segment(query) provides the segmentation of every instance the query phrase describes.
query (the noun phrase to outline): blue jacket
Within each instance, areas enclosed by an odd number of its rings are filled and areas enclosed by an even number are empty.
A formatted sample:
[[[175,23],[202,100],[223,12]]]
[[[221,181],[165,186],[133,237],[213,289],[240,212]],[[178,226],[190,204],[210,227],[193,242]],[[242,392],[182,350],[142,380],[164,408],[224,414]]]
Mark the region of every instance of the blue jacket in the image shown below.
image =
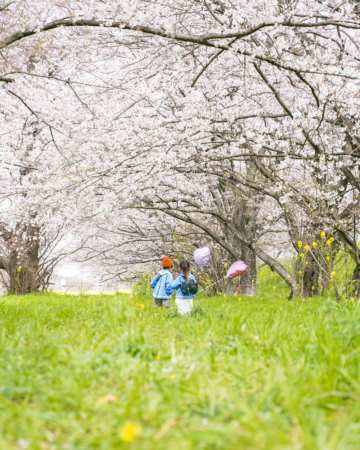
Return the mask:
[[[173,278],[171,272],[167,269],[162,269],[154,277],[151,282],[151,287],[153,290],[153,297],[160,299],[169,299],[172,293],[171,283],[173,282]]]
[[[182,272],[171,284],[171,288],[176,290],[176,298],[178,299],[185,300],[189,300],[193,299],[194,295],[190,294],[191,295],[184,295],[181,290],[181,286],[184,281],[186,280],[184,275]],[[189,279],[196,281],[196,278],[190,272],[189,277]]]

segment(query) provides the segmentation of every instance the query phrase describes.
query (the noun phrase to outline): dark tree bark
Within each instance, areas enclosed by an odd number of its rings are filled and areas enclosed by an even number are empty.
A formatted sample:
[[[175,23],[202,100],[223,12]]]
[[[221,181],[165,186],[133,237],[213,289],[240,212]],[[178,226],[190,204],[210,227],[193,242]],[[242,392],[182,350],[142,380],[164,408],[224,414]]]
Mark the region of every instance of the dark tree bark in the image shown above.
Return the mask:
[[[4,270],[8,276],[8,284],[7,289],[9,294],[22,295],[30,293],[39,290],[40,286],[40,276],[41,270],[40,266],[39,243],[39,228],[31,225],[18,224],[13,231],[7,232],[6,236],[2,235],[4,241],[5,241],[8,252],[8,256],[4,257],[0,257],[0,269]]]
[[[238,293],[244,295],[255,296],[256,294],[257,275],[256,258],[255,250],[241,242],[239,245],[239,251],[240,259],[247,263],[248,269],[240,278],[238,289]],[[256,209],[245,200],[242,200],[239,205],[239,210],[238,214],[237,227],[240,233],[244,236],[246,236],[247,241],[254,242],[256,237]]]
[[[255,243],[257,239],[258,217],[258,205],[257,207],[258,194],[249,189],[243,188],[244,192],[240,193],[234,188],[234,201],[235,205],[232,218],[232,224],[237,231],[237,235],[231,234],[231,229],[227,229],[230,236],[227,237],[240,259],[244,261],[248,267],[247,271],[242,275],[236,288],[236,293],[251,296],[256,296],[257,273],[256,260],[256,252],[254,247],[246,244],[249,243]],[[249,178],[254,178],[259,175],[254,167],[254,163],[250,161],[245,165]],[[242,240],[239,240],[238,236],[242,236]]]
[[[352,294],[357,297],[359,298],[360,296],[360,264],[356,264],[356,265],[353,272],[352,279]]]
[[[315,296],[320,294],[320,286],[319,281],[320,269],[318,264],[311,255],[307,260],[307,265],[305,266],[301,281],[302,285],[300,289],[301,289],[303,297],[307,298]]]
[[[6,257],[4,257],[0,256],[0,270],[2,270],[7,271],[8,261]]]

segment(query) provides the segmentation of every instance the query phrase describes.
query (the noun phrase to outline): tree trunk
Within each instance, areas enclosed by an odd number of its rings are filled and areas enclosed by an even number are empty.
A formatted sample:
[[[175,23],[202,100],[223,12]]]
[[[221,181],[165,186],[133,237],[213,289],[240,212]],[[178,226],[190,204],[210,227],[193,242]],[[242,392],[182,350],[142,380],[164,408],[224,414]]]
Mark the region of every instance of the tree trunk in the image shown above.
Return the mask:
[[[352,287],[351,292],[352,290],[352,295],[359,298],[360,296],[360,264],[356,264],[356,265],[353,272],[352,279]]]
[[[304,269],[301,279],[302,286],[299,288],[302,293],[303,297],[307,298],[315,296],[320,294],[319,278],[319,274],[320,270],[318,264],[310,255],[307,260],[307,263]]]
[[[30,293],[38,290],[39,288],[38,276],[39,270],[39,264],[38,255],[36,254],[29,255],[27,258],[21,258],[21,265],[17,263],[17,256],[15,251],[10,258],[10,262],[8,267],[9,285],[9,294],[22,295]]]
[[[257,271],[256,258],[256,254],[254,250],[245,245],[241,243],[237,242],[237,253],[239,256],[238,258],[242,260],[246,263],[248,267],[247,271],[237,278],[227,281],[226,292],[229,295],[234,295],[255,296],[256,294]]]
[[[39,280],[40,269],[39,246],[39,229],[33,226],[21,225],[16,228],[10,242],[10,251],[8,260],[7,271],[9,278],[9,294],[22,295],[30,293],[39,290],[40,285]]]
[[[249,198],[242,197],[238,198],[236,207],[233,216],[233,223],[239,235],[244,237],[244,241],[239,241],[238,236],[231,236],[232,246],[237,249],[237,254],[239,254],[239,259],[243,260],[247,265],[248,267],[247,271],[241,276],[237,287],[236,288],[236,293],[243,295],[252,296],[256,295],[257,274],[256,259],[256,253],[253,247],[245,244],[245,242],[256,242],[257,224],[257,218],[258,212],[253,193]]]
[[[244,246],[241,259],[245,261],[248,266],[248,270],[241,276],[238,288],[238,293],[242,295],[253,296],[257,295],[256,294],[257,271],[256,260],[256,255],[254,250]]]
[[[0,270],[2,270],[7,271],[8,262],[6,257],[4,257],[0,256]]]

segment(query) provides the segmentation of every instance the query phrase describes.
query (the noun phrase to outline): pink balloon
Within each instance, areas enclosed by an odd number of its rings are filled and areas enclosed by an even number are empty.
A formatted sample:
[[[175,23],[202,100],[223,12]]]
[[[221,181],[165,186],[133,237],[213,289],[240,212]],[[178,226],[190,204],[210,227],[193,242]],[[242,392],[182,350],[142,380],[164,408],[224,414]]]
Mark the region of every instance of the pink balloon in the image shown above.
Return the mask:
[[[202,268],[208,265],[210,261],[211,257],[211,252],[209,247],[203,247],[194,251],[193,257],[195,264],[201,268]]]
[[[241,275],[246,271],[248,267],[246,263],[244,261],[240,260],[235,262],[230,266],[226,276],[231,279],[237,277]]]

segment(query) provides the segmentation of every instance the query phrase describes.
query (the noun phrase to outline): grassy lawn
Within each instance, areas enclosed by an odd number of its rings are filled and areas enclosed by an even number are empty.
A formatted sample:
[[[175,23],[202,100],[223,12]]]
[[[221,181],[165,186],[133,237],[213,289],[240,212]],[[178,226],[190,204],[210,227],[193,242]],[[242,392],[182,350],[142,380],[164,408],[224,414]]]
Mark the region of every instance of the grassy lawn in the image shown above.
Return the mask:
[[[173,311],[156,310],[148,300],[121,295],[109,296],[74,296],[46,295],[0,298],[0,449],[69,449],[200,450],[285,449],[334,450],[359,449],[360,439],[360,307],[353,304],[338,304],[330,300],[288,303],[275,284],[253,300],[229,298],[200,299],[192,317],[178,318]]]

